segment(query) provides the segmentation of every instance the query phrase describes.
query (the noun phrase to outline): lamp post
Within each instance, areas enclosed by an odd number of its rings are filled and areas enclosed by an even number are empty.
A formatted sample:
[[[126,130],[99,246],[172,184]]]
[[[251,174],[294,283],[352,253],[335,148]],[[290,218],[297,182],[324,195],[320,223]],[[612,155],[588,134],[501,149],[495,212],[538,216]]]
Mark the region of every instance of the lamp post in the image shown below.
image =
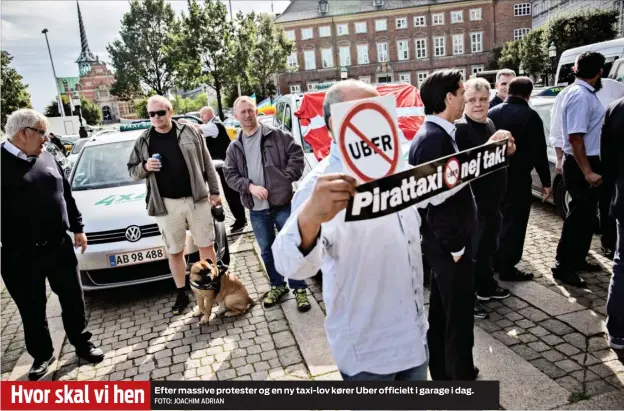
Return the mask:
[[[346,67],[344,66],[342,66],[340,72],[341,81],[342,80],[346,80],[348,77],[348,71]]]
[[[49,29],[45,28],[42,31],[45,37],[51,63],[54,77],[54,81],[55,87],[57,91],[57,101],[58,107],[61,117],[65,117],[65,114],[62,100],[60,91],[59,91],[56,73],[55,74],[55,69],[52,57],[47,34]]]
[[[83,124],[83,120],[81,106],[81,100],[78,94],[75,94],[72,98],[72,102],[75,107],[78,107],[79,119],[80,123],[79,134],[80,138],[84,138],[88,137],[88,133],[85,128]]]
[[[548,50],[550,60],[551,64],[552,84],[554,87],[555,83],[555,66],[557,53],[557,49],[554,43],[552,41]]]
[[[521,76],[525,74],[523,63],[521,62],[519,66],[519,73]]]

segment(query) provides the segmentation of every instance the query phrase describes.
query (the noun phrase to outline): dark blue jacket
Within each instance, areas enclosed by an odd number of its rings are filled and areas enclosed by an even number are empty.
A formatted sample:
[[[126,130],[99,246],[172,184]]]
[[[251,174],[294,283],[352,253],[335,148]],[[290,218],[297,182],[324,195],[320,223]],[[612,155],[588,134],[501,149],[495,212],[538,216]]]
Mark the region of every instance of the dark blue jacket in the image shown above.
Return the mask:
[[[607,110],[601,136],[601,173],[602,171],[604,189],[609,190],[614,190],[610,208],[610,214],[614,217],[621,220],[624,219],[624,138],[622,131],[624,128],[624,98],[620,98],[612,103]]]
[[[442,203],[436,206],[428,205],[424,213],[427,224],[423,224],[422,233],[427,252],[444,253],[448,255],[453,252],[459,252],[465,247],[470,247],[471,238],[477,227],[476,206],[470,185],[467,185]],[[441,127],[435,123],[425,122],[419,130],[411,144],[409,155],[409,163],[414,166],[456,153],[451,136]]]

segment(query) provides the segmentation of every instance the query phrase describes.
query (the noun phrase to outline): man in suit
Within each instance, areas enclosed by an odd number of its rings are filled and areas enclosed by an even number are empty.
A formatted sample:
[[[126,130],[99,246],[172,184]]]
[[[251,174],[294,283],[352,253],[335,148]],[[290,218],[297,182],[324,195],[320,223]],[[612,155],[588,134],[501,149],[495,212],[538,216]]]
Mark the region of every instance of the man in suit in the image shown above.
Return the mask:
[[[423,224],[423,252],[432,270],[428,338],[430,353],[430,372],[433,380],[474,380],[479,370],[474,366],[472,352],[474,340],[473,330],[474,320],[472,312],[475,298],[473,291],[473,268],[471,238],[477,227],[476,206],[470,186],[463,184],[454,189],[455,193],[439,205],[428,205],[424,213],[427,224]],[[457,70],[446,70],[433,73],[422,84],[420,92],[425,108],[426,119],[411,145],[409,155],[409,164],[416,166],[458,152],[455,140],[455,121],[462,117],[464,106],[464,89],[461,72]]]
[[[538,113],[529,106],[528,102],[534,86],[528,77],[517,77],[509,83],[509,95],[504,103],[489,110],[488,116],[494,123],[497,129],[509,130],[514,137],[517,148],[516,154],[509,159],[507,189],[503,198],[501,209],[503,220],[502,228],[499,239],[499,248],[495,256],[494,267],[503,281],[527,281],[533,279],[534,274],[519,270],[515,266],[521,261],[532,201],[531,184],[531,172],[535,167],[542,183],[542,196],[545,201],[552,195],[550,174],[543,123]]]
[[[619,353],[620,358],[624,358],[624,264],[622,260],[624,252],[624,161],[624,137],[621,132],[624,128],[624,96],[611,104],[607,110],[601,136],[601,163],[604,185],[614,181],[614,189],[610,209],[610,215],[616,219],[617,233],[617,243],[614,260],[613,273],[610,284],[607,302],[607,327],[610,339],[610,347]]]

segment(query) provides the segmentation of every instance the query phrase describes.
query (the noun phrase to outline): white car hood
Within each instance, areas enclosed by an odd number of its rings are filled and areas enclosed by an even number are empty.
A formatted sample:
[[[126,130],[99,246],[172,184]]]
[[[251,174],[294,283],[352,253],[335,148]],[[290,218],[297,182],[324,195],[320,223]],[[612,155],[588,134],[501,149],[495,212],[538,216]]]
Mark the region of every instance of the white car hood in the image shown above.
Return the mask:
[[[131,225],[141,226],[155,223],[155,219],[147,215],[146,204],[146,188],[144,182],[127,186],[93,190],[73,191],[73,196],[82,215],[86,233],[121,229],[125,229]]]

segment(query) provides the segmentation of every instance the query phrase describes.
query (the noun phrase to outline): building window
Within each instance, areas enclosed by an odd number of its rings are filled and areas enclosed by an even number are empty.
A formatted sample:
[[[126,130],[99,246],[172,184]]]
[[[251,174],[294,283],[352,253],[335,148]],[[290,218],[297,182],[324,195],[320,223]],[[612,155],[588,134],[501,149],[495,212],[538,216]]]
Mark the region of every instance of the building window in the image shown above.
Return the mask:
[[[427,39],[422,38],[424,39],[416,39],[415,42],[416,58],[419,59],[427,58]]]
[[[389,60],[388,57],[388,43],[377,43],[377,57],[378,57],[377,61],[380,62],[386,62]]]
[[[459,35],[454,35],[452,36],[453,44],[453,54],[455,55],[459,55],[464,54],[464,35],[462,34],[457,34]]]
[[[443,36],[439,37],[434,37],[434,56],[436,57],[445,56],[445,38],[446,37]]]
[[[302,40],[312,39],[313,37],[313,32],[312,28],[303,28],[305,29],[301,29],[301,36]]]
[[[480,8],[476,8],[478,9],[470,9],[470,19],[471,21],[475,21],[482,20],[482,9]]]
[[[484,66],[482,65],[473,65],[472,68],[472,74],[475,74],[483,71],[484,70]]]
[[[333,49],[331,48],[323,48],[322,50],[321,48],[322,64],[322,68],[329,68],[334,67],[333,58]]]
[[[409,60],[409,40],[401,40],[397,42],[398,48],[398,60]]]
[[[418,71],[417,74],[417,86],[420,88],[422,84],[428,76],[428,71]]]
[[[308,84],[307,82],[307,87],[308,91],[315,91],[317,83],[315,82],[309,82]]]
[[[426,27],[426,16],[415,16],[413,20],[414,22],[414,27]]]
[[[396,29],[407,29],[408,27],[407,19],[406,17],[396,18]]]
[[[339,36],[348,35],[349,33],[349,28],[348,23],[346,24],[338,24],[337,27],[337,35]]]
[[[399,73],[399,82],[403,82],[406,83],[411,84],[411,76],[409,72],[407,73]]]
[[[368,45],[369,44],[360,44],[358,45],[357,46],[357,54],[358,64],[369,64]]]
[[[108,91],[106,90],[98,90],[98,97],[101,98],[109,98],[110,95]]]
[[[461,23],[463,22],[463,11],[452,11],[451,14],[451,22],[452,24]]]
[[[339,48],[340,61],[340,65],[343,66],[349,66],[351,65],[350,52],[350,47],[348,46],[343,46]]]
[[[367,23],[365,22],[356,22],[355,25],[355,32],[359,34],[362,33],[366,33],[367,31]]]
[[[300,84],[296,84],[294,85],[290,85],[290,93],[293,94],[300,94],[301,92],[301,88]]]
[[[316,69],[315,56],[315,50],[306,50],[305,52],[304,50],[305,69],[308,70],[312,70]]]
[[[530,16],[531,14],[531,3],[522,3],[520,4],[515,4],[514,7],[514,16]]]
[[[375,30],[378,31],[386,31],[387,29],[387,20],[385,19],[381,19],[379,20],[375,20]]]
[[[454,70],[457,70],[461,72],[462,77],[462,81],[466,81],[467,80],[466,77],[465,68],[454,68]]]
[[[330,37],[331,35],[331,27],[329,26],[320,26],[319,29],[319,37],[323,38],[324,37]]]
[[[483,33],[481,32],[473,32],[475,33],[471,33],[471,47],[472,53],[478,53],[483,51]]]
[[[519,40],[526,36],[529,32],[532,29],[528,28],[520,28],[514,30],[514,40]]]
[[[360,76],[359,79],[361,81],[365,83],[371,84],[371,80],[370,76]]]
[[[432,25],[444,25],[444,14],[442,13],[438,13],[440,14],[433,14],[432,17]]]
[[[291,68],[297,68],[298,64],[297,54],[296,52],[292,52],[287,58],[287,66]]]
[[[287,39],[291,41],[295,41],[295,31],[293,30],[288,30],[284,32]]]

